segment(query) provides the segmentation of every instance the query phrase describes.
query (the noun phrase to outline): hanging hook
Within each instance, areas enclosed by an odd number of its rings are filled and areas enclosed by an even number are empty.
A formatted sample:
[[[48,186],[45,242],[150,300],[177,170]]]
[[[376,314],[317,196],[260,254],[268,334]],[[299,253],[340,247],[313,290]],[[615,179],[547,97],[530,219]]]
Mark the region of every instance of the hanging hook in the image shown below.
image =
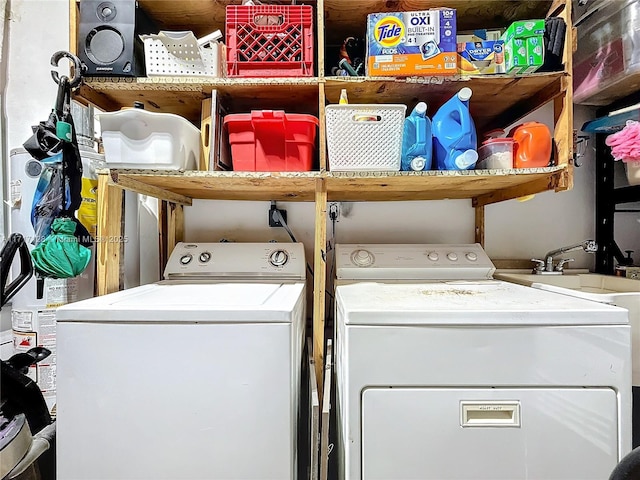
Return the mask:
[[[578,160],[585,155],[589,144],[590,136],[582,135],[577,136],[576,147],[575,158],[574,163],[575,167],[580,167],[584,164]]]
[[[80,84],[82,79],[82,66],[79,58],[72,54],[66,51],[58,51],[53,54],[51,58],[51,65],[57,67],[59,62],[63,58],[68,58],[72,63],[74,68],[73,77],[69,81],[70,87],[74,88]],[[58,85],[60,82],[60,78],[58,72],[52,69],[51,74],[53,79]]]

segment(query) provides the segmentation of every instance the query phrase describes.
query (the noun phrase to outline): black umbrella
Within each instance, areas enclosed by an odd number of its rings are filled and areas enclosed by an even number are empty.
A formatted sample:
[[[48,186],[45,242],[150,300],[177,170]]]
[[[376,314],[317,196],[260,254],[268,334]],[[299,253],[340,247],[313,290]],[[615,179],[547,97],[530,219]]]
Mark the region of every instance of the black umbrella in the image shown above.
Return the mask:
[[[32,254],[36,271],[40,277],[66,278],[82,273],[90,258],[90,251],[86,248],[92,244],[92,238],[88,231],[76,217],[76,213],[82,202],[81,192],[82,184],[82,163],[73,119],[70,110],[71,90],[81,84],[81,67],[80,60],[68,52],[60,51],[51,56],[51,64],[56,66],[62,58],[70,58],[75,68],[75,76],[71,80],[65,76],[59,77],[57,72],[52,71],[52,77],[58,84],[56,104],[48,119],[33,127],[33,134],[23,145],[34,158],[41,160],[45,167],[42,172],[34,198],[31,215],[31,220],[35,233],[35,247]]]

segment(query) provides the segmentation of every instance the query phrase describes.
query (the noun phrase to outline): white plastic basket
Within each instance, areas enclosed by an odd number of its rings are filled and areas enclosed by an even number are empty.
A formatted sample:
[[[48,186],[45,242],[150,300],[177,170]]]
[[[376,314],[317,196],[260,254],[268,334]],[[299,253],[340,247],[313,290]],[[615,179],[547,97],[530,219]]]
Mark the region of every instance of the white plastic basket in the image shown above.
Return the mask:
[[[110,168],[169,170],[196,170],[200,156],[200,131],[187,120],[175,114],[155,112],[132,108],[113,112],[104,112],[96,115],[100,122],[106,165]]]
[[[406,105],[376,104],[350,104],[348,105],[331,105],[326,107],[326,125],[329,167],[331,171],[400,171],[403,130],[406,109]]]
[[[183,32],[160,32],[160,35],[145,35],[141,36],[144,46],[146,72],[147,76],[198,76],[219,77],[221,70],[221,62],[224,56],[222,50],[223,46],[219,43],[211,43],[209,47],[200,47],[192,34],[176,35]]]

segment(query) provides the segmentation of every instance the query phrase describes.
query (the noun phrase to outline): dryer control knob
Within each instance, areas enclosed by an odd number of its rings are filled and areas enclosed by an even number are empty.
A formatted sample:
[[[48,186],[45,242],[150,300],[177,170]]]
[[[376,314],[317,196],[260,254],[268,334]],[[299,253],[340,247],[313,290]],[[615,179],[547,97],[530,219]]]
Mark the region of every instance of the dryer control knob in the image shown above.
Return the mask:
[[[429,260],[433,261],[437,261],[439,258],[439,256],[437,252],[430,252],[427,256]]]
[[[210,261],[212,257],[211,253],[207,251],[200,253],[199,257],[199,261],[202,263],[206,263]]]
[[[186,254],[181,257],[180,258],[180,263],[183,265],[187,265],[191,262],[193,258],[192,254]]]
[[[353,252],[351,256],[352,262],[356,265],[362,267],[366,267],[372,265],[374,261],[374,257],[372,253],[364,249],[360,249]]]
[[[466,258],[470,261],[477,261],[478,257],[476,253],[472,252],[470,252],[466,254]]]
[[[283,250],[274,250],[269,256],[269,263],[273,266],[277,267],[281,267],[285,265],[289,260],[289,256],[287,252]]]
[[[451,261],[457,261],[458,259],[458,257],[456,253],[452,252],[447,254],[447,258]]]

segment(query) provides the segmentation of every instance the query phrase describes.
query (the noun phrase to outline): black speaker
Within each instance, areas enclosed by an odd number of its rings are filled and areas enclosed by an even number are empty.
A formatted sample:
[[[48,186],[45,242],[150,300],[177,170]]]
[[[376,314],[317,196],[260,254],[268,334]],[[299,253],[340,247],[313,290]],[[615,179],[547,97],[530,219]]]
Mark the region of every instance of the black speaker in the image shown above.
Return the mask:
[[[77,49],[78,55],[83,65],[83,75],[92,76],[145,76],[143,43],[137,35],[141,34],[158,33],[154,23],[138,6],[136,0],[80,0],[80,20]]]

